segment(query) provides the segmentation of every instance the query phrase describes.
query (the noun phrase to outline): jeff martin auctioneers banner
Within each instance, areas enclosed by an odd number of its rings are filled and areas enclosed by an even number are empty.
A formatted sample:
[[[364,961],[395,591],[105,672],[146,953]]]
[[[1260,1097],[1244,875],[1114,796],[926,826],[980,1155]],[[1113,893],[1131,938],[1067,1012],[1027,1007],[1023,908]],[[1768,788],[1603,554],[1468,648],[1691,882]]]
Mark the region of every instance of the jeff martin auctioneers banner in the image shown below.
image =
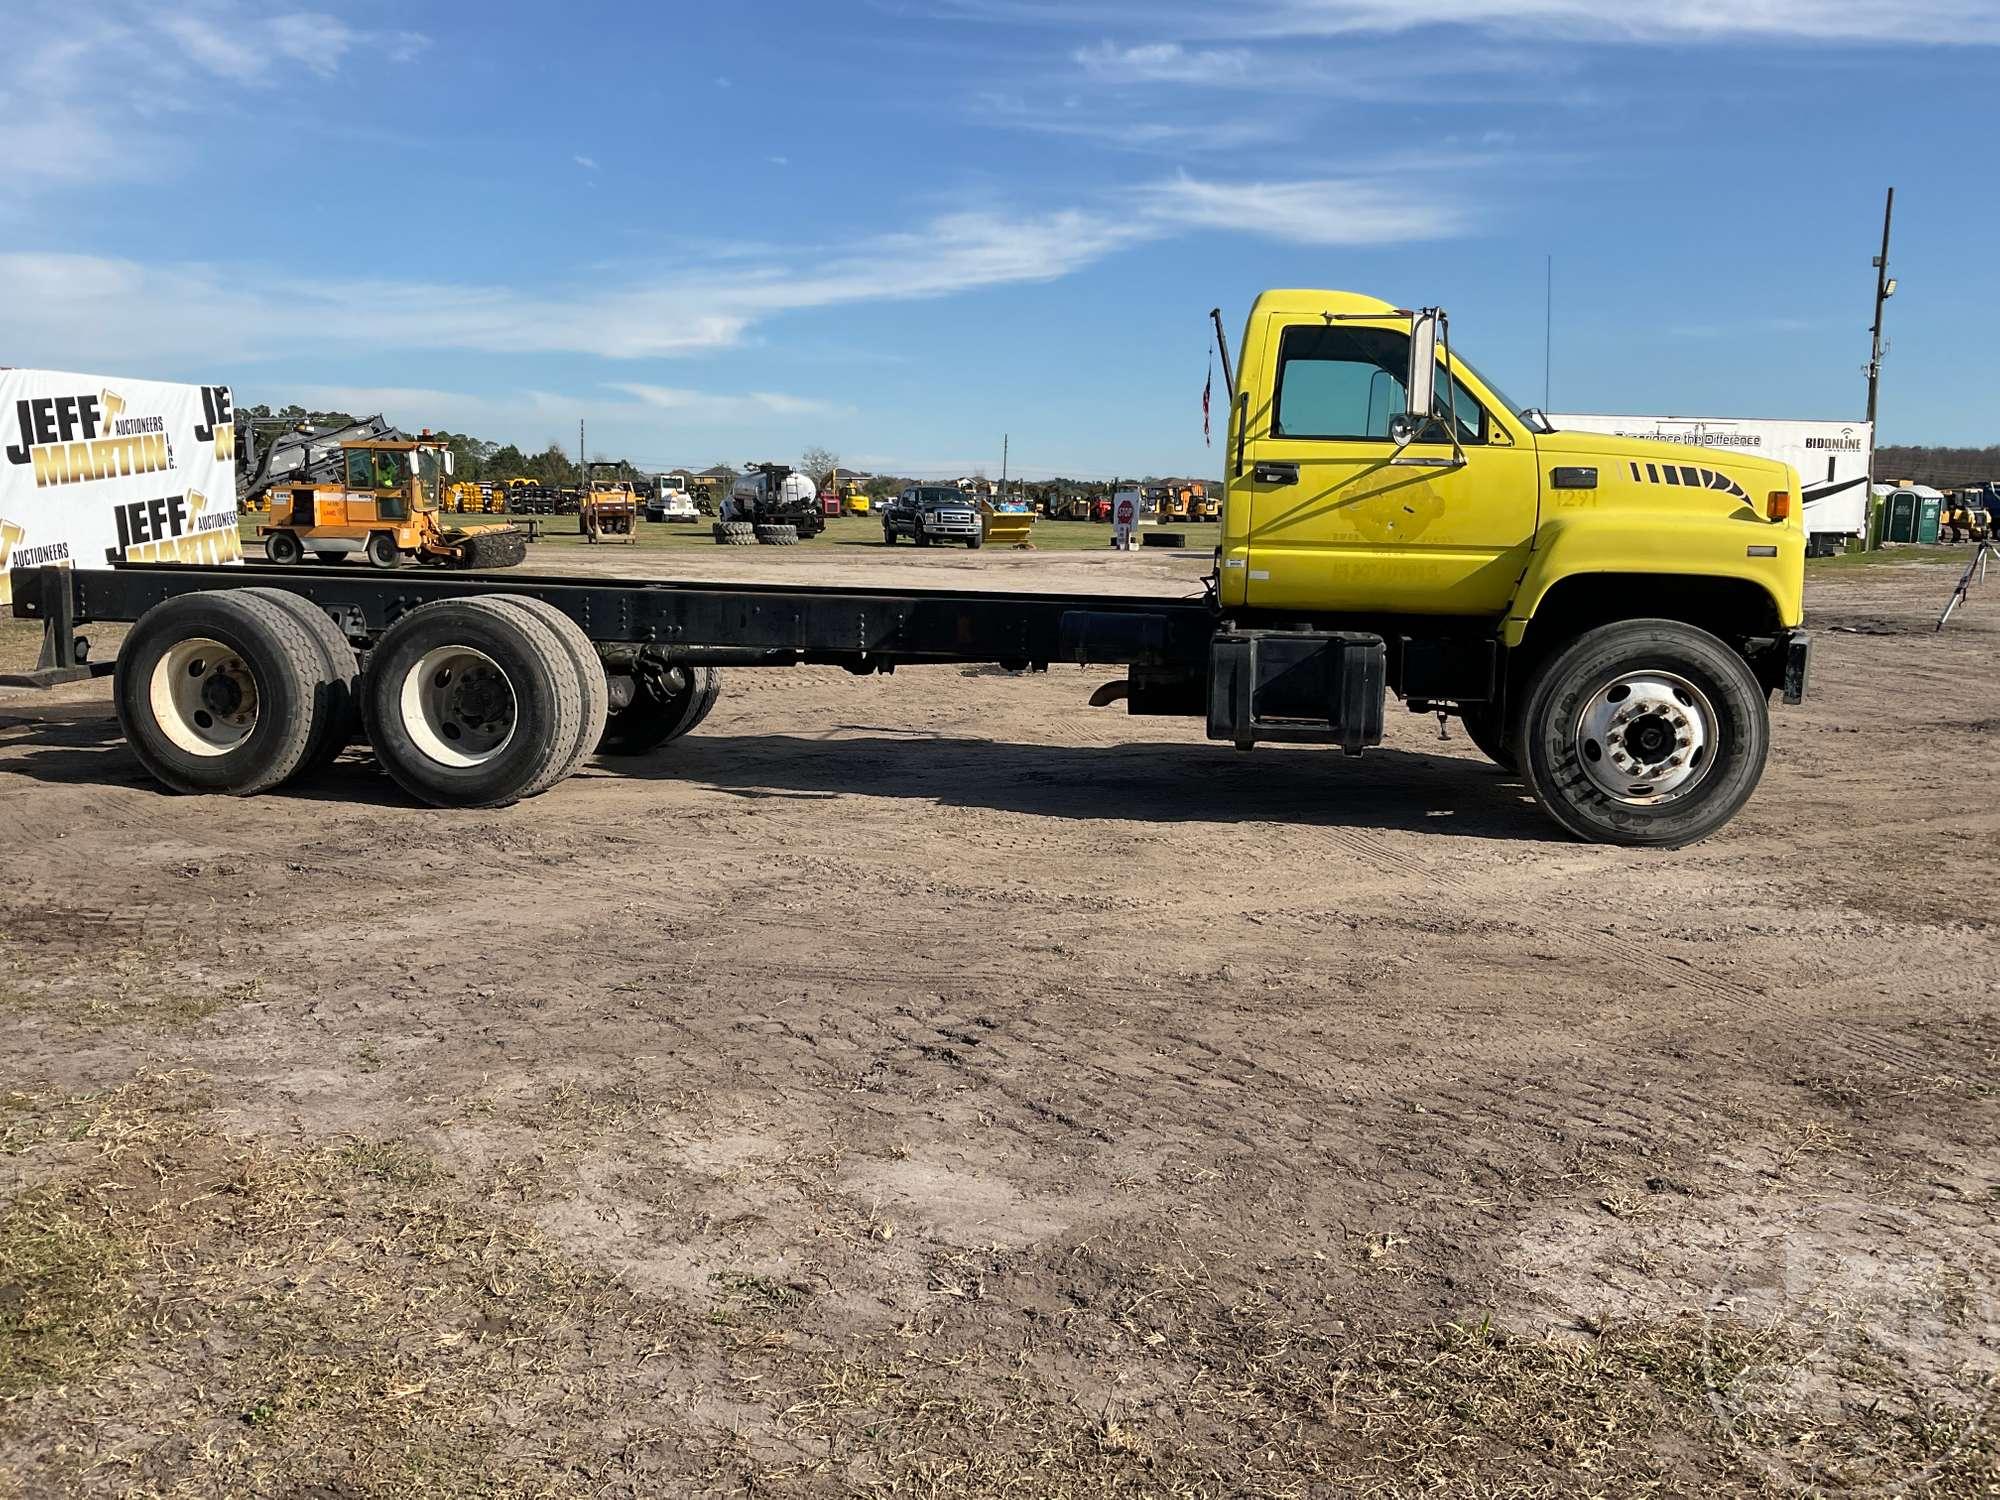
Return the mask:
[[[0,606],[12,603],[7,568],[43,565],[101,568],[118,561],[232,563],[241,561],[234,479],[236,438],[229,386],[187,385],[38,370],[0,369]]]

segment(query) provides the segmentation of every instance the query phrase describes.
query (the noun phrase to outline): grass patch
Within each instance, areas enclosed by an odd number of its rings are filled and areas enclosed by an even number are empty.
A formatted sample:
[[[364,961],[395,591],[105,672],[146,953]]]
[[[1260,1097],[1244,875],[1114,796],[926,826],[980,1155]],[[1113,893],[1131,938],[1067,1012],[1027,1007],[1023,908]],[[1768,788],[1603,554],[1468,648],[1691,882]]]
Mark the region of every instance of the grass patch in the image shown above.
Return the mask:
[[[1909,565],[1954,566],[1962,569],[1974,556],[1977,548],[1970,544],[1957,545],[1923,546],[1901,545],[1870,551],[1837,554],[1830,557],[1808,558],[1805,565],[1808,576],[1879,567]]]
[[[214,977],[172,947],[128,940],[112,931],[103,947],[70,949],[0,941],[0,1009],[59,1019],[80,1027],[97,1030],[136,1026],[164,1032],[189,1028],[221,1012],[255,1001],[264,988],[261,978],[223,980]]]
[[[1509,1496],[1837,1493],[1863,1484],[1968,1500],[2000,1483],[1984,1421],[1994,1392],[1973,1374],[1949,1390],[1909,1391],[1907,1368],[1857,1366],[1815,1326],[1760,1326],[1684,1312],[1525,1336],[1482,1321],[1400,1325],[1394,1289],[1337,1259],[1263,1266],[1148,1228],[1122,1228],[1026,1254],[956,1251],[915,1275],[891,1316],[856,1316],[845,1268],[880,1241],[834,1234],[798,1248],[799,1278],[737,1268],[715,1272],[704,1290],[639,1290],[492,1205],[413,1140],[348,1138],[275,1149],[209,1130],[198,1079],[173,1073],[92,1098],[11,1097],[6,1123],[61,1174],[0,1209],[0,1442],[26,1460],[24,1490],[185,1496],[250,1493],[399,1497],[714,1493],[960,1497]],[[626,1100],[569,1098],[583,1126],[624,1119]],[[1820,1379],[1836,1353],[1845,1363],[1832,1398]],[[87,1402],[60,1388],[88,1378]]]
[[[44,1188],[24,1194],[0,1211],[0,1403],[34,1387],[76,1380],[111,1357],[125,1344],[133,1329],[133,1291],[127,1276],[139,1256],[133,1240],[111,1230],[86,1196]]]

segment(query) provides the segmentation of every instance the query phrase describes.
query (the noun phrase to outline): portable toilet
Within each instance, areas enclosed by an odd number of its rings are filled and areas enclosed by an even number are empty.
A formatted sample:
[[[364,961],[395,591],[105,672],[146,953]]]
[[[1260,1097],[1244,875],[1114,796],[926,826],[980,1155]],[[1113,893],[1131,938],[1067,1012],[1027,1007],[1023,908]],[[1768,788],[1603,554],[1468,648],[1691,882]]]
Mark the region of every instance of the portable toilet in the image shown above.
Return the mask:
[[[1880,510],[1880,539],[1886,543],[1911,543],[1915,537],[1916,497],[1908,488],[1900,485],[1883,484],[1874,487]]]
[[[1942,493],[1930,487],[1907,481],[1900,481],[1894,485],[1878,485],[1873,488],[1882,505],[1881,538],[1892,543],[1935,545],[1939,536],[1942,502]]]
[[[1909,487],[1916,500],[1916,542],[1923,545],[1936,545],[1940,539],[1943,499],[1942,491],[1918,483]]]

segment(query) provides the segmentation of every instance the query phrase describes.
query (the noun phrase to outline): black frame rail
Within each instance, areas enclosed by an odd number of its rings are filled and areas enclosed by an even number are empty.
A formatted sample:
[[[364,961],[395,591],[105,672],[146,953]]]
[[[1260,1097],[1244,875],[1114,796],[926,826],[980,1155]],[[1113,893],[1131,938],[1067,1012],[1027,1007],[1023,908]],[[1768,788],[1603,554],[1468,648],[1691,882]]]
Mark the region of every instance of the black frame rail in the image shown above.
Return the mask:
[[[834,664],[862,673],[924,663],[988,663],[1036,669],[1057,661],[1161,666],[1201,673],[1218,620],[1210,599],[637,580],[509,573],[497,575],[438,570],[377,572],[347,567],[284,567],[129,564],[106,569],[18,568],[11,571],[15,615],[45,622],[44,659],[78,668],[74,627],[90,621],[133,621],[167,598],[204,590],[276,586],[305,597],[327,610],[354,643],[366,645],[408,611],[437,600],[485,594],[523,595],[544,600],[570,615],[601,646],[643,647],[669,660],[745,665]]]

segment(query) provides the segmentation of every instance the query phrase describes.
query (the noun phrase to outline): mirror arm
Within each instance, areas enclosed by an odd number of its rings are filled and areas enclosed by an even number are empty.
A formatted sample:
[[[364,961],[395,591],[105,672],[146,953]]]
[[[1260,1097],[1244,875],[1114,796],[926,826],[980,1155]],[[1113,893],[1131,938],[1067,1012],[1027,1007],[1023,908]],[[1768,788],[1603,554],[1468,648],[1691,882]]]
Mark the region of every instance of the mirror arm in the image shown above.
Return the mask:
[[[1211,309],[1211,319],[1213,324],[1217,348],[1219,352],[1225,380],[1225,391],[1233,395],[1235,390],[1228,345],[1220,316],[1220,308]]]

